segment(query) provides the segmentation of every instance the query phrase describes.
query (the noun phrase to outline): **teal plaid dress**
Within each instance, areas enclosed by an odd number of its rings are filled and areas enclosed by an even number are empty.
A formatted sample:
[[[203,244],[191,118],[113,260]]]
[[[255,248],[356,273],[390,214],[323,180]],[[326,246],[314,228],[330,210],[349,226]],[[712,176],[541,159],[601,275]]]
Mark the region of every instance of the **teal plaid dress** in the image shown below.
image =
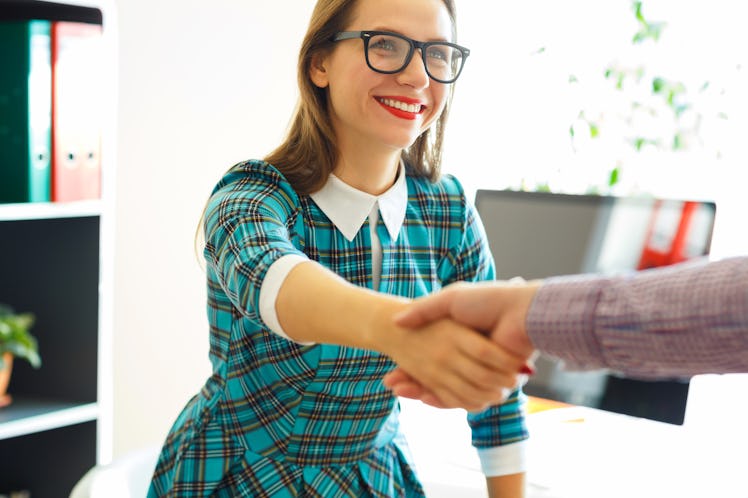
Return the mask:
[[[247,161],[232,168],[217,185],[209,202],[205,219],[210,355],[213,373],[199,393],[188,402],[167,436],[147,496],[204,497],[423,497],[423,490],[413,470],[406,443],[398,428],[398,402],[382,384],[381,377],[395,366],[389,358],[373,351],[330,345],[300,345],[270,332],[259,314],[259,292],[268,267],[281,256],[298,253],[322,264],[356,285],[372,288],[369,222],[349,243],[308,196],[298,196],[277,169],[262,161]],[[408,203],[405,220],[395,242],[381,221],[377,227],[383,250],[380,292],[409,297],[422,296],[452,282],[493,279],[494,271],[483,230],[458,181],[447,175],[436,183],[408,175]],[[481,449],[518,442],[528,437],[519,401],[521,394],[516,392],[506,403],[467,417],[473,431],[473,445]],[[350,334],[358,333],[353,322]]]

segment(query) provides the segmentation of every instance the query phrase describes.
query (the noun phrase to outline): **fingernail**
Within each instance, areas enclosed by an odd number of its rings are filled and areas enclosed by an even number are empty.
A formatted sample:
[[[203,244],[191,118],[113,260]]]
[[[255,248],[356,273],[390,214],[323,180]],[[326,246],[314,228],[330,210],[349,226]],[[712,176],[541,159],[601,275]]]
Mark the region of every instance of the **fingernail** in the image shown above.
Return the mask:
[[[536,372],[535,371],[530,365],[526,364],[520,368],[519,372],[522,374],[528,375],[532,375]]]

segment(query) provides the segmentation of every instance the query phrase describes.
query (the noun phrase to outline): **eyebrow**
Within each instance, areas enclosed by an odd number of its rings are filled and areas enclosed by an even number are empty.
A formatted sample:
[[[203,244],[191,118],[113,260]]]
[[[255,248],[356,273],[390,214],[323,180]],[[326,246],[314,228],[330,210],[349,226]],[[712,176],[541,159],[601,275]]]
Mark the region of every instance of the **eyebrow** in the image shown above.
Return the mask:
[[[415,39],[399,30],[388,27],[378,26],[373,28],[356,30],[357,31],[382,31],[389,32],[401,35],[415,40]],[[438,38],[431,38],[424,40],[420,40],[418,41],[435,42],[452,42],[451,38],[436,37]]]

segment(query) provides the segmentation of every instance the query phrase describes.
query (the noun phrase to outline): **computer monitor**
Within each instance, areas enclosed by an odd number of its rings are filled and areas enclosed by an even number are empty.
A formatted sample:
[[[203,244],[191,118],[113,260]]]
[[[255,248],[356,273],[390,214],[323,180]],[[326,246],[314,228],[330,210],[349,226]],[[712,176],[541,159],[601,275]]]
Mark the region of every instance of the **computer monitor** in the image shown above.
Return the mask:
[[[478,190],[475,199],[476,208],[484,224],[489,244],[495,261],[498,279],[507,279],[517,276],[530,279],[569,274],[590,273],[612,274],[672,264],[709,254],[716,211],[715,203],[707,201],[551,193],[502,190]],[[683,423],[690,379],[684,378],[655,381],[627,378],[619,373],[602,370],[578,372],[564,370],[562,362],[541,354],[536,364],[536,373],[523,388],[527,394],[578,405],[583,405],[675,424]]]

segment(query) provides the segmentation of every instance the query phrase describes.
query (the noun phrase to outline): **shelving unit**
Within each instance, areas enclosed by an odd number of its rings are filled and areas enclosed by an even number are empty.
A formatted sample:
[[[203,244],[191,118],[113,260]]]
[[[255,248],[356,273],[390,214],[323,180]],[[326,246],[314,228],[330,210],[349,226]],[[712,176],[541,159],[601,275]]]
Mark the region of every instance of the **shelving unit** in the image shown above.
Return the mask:
[[[0,204],[0,222],[9,221],[62,218],[72,218],[86,216],[97,216],[101,215],[101,202],[97,200],[84,201],[65,203],[35,203],[13,204]]]
[[[36,370],[22,360],[15,361],[9,390],[14,402],[0,410],[0,494],[26,489],[32,498],[65,498],[88,469],[111,460],[112,430],[112,320],[114,131],[116,103],[116,64],[114,8],[112,0],[46,2],[31,0],[3,0],[0,4],[0,20],[37,19],[76,21],[102,24],[106,61],[101,69],[104,79],[104,119],[102,133],[102,184],[100,200],[60,203],[0,204],[0,303],[7,303],[20,312],[31,312],[37,317],[32,332],[38,339],[42,366]]]

